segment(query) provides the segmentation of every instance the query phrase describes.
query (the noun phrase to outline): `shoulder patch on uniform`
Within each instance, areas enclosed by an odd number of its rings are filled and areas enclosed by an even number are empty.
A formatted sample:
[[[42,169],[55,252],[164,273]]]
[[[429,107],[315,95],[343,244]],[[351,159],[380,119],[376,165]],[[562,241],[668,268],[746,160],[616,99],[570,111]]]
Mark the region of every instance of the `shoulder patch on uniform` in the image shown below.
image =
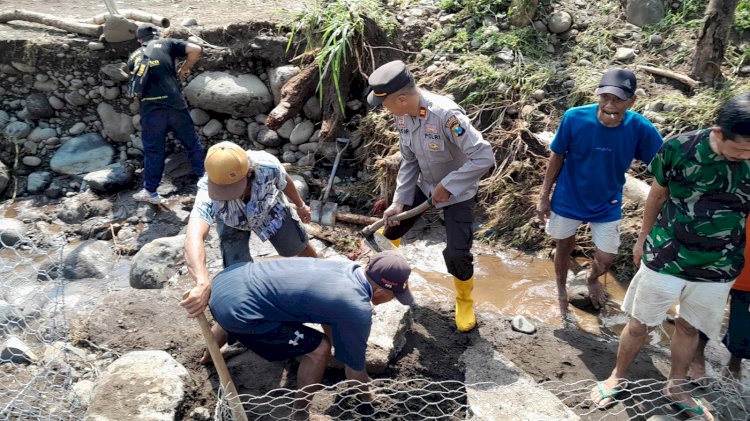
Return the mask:
[[[455,124],[455,125],[451,127],[451,131],[454,137],[458,137],[464,134],[465,133],[465,129],[459,124]]]
[[[445,128],[452,129],[453,126],[458,125],[460,124],[457,118],[453,115],[452,114],[448,120],[447,120],[445,124]]]

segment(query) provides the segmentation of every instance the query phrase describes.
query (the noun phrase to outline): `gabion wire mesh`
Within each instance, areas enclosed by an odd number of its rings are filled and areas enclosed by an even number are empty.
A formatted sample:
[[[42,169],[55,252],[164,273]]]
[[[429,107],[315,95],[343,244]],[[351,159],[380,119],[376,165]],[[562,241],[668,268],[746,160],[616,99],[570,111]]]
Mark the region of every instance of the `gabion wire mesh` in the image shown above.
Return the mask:
[[[70,362],[70,349],[68,345],[68,327],[64,309],[64,281],[61,276],[56,280],[53,272],[61,265],[62,248],[51,250],[41,250],[28,238],[3,232],[0,236],[0,369],[2,376],[0,383],[0,420],[77,420],[83,418],[83,411],[72,388],[75,371]]]
[[[75,382],[80,379],[86,356],[71,346],[65,312],[65,279],[55,273],[62,265],[62,247],[51,250],[41,250],[28,238],[0,235],[0,374],[0,420],[79,420],[84,418],[85,409],[75,392]],[[304,414],[293,410],[298,399],[309,399],[308,413],[301,418],[315,420],[432,420],[529,419],[519,414],[487,415],[487,408],[500,407],[508,396],[503,390],[514,386],[491,383],[466,383],[459,381],[404,380],[376,379],[368,386],[376,397],[375,403],[363,403],[358,394],[361,390],[347,382],[317,386],[316,390],[300,396],[293,389],[275,389],[261,395],[240,395],[248,420],[285,420]],[[591,401],[591,391],[597,387],[596,381],[592,379],[569,383],[554,380],[535,384],[558,399],[576,416],[584,420],[648,419],[651,415],[670,415],[684,420],[695,414],[679,410],[663,394],[666,381],[650,379],[635,380],[625,383],[614,404],[605,409],[597,408]],[[684,391],[710,405],[715,420],[750,420],[750,391],[734,379],[707,379],[681,384]],[[230,407],[222,394],[214,410],[213,420],[234,420]],[[533,401],[539,395],[527,397]]]
[[[371,382],[370,388],[376,397],[375,403],[363,403],[357,396],[358,390],[346,381],[330,386],[318,385],[318,390],[299,397],[296,390],[282,388],[273,390],[261,395],[239,395],[248,420],[285,420],[294,418],[294,403],[301,399],[309,399],[308,414],[310,420],[422,420],[535,419],[527,414],[486,411],[487,405],[501,407],[506,396],[502,390],[513,385],[500,385],[488,382],[469,384],[458,381],[433,381],[422,379],[405,380],[378,379]],[[669,415],[681,420],[697,415],[681,409],[672,404],[663,393],[666,380],[642,379],[625,383],[615,402],[603,409],[593,404],[590,393],[597,388],[596,380],[583,380],[571,384],[554,380],[536,384],[555,396],[581,420],[611,420],[620,419],[645,420],[654,415]],[[697,381],[679,383],[683,390],[704,403],[716,420],[750,420],[750,392],[734,379],[698,379],[706,384],[700,387]],[[215,409],[214,420],[235,420],[226,400],[221,396]],[[479,413],[474,407],[480,402],[485,409]],[[493,403],[492,392],[496,391],[496,399]],[[532,395],[527,398],[532,400],[540,396]]]

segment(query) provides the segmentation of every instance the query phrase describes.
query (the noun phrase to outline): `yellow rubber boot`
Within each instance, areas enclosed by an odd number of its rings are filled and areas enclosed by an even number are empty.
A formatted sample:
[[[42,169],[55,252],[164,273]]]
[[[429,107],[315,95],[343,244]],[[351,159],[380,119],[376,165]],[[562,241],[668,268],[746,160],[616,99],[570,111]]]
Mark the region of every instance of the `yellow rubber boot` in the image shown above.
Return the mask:
[[[456,298],[455,319],[457,329],[461,332],[466,332],[470,331],[476,327],[476,318],[473,309],[473,301],[471,294],[474,284],[473,278],[464,281],[454,278],[454,286],[456,290]]]
[[[399,247],[401,242],[400,238],[392,240],[384,236],[384,232],[384,228],[382,228],[376,231],[376,232],[382,235],[395,247]]]

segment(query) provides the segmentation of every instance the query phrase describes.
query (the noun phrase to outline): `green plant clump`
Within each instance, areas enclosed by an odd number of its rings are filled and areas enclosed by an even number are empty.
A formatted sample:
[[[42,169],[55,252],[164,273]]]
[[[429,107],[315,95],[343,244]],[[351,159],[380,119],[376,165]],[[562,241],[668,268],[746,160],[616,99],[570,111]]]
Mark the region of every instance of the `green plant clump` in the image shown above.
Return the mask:
[[[734,21],[734,25],[736,29],[740,31],[744,31],[750,29],[750,0],[740,0],[735,10]]]
[[[659,22],[653,25],[644,26],[644,35],[659,34],[666,34],[672,32],[689,31],[693,31],[700,28],[703,22],[703,13],[707,3],[700,0],[684,0],[681,4],[679,8],[669,11],[665,17]]]
[[[346,98],[341,96],[340,81],[342,66],[347,64],[347,57],[352,57],[365,59],[370,55],[365,53],[368,47],[365,34],[368,22],[373,22],[390,34],[395,31],[396,21],[380,2],[373,0],[336,0],[332,1],[319,1],[311,8],[294,15],[291,21],[285,24],[293,29],[286,49],[290,49],[293,41],[300,34],[305,38],[306,52],[315,52],[315,61],[319,69],[320,78],[317,89],[322,104],[323,98],[323,87],[330,76],[335,88],[341,113],[344,114]]]

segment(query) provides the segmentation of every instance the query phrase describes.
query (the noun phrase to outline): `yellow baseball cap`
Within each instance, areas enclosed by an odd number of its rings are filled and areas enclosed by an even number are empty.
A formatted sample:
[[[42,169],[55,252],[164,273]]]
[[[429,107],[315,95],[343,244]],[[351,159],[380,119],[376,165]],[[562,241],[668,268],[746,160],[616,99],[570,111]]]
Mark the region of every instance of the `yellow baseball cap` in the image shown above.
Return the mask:
[[[208,178],[208,194],[211,199],[224,201],[237,199],[241,198],[246,187],[247,183],[249,168],[249,162],[245,151],[238,145],[232,142],[225,141],[216,144],[209,149],[206,155],[205,168]]]

